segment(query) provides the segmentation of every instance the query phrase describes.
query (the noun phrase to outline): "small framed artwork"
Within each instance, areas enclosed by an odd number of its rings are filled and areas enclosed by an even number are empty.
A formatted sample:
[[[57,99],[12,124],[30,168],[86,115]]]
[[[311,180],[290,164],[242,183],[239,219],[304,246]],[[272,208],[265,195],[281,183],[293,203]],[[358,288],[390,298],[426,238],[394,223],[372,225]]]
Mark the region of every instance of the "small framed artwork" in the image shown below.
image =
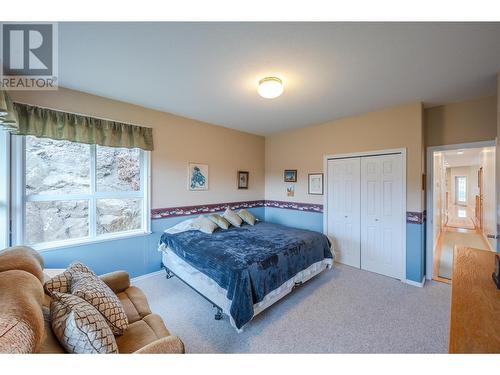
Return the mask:
[[[315,195],[323,195],[323,173],[315,173],[311,174],[308,174],[308,194]]]
[[[249,172],[247,171],[238,171],[238,189],[248,189],[249,183]]]
[[[208,172],[208,164],[194,163],[190,162],[188,165],[188,189],[192,191],[203,191],[208,190],[209,175]]]
[[[297,182],[297,170],[284,170],[284,182]]]
[[[291,185],[288,185],[286,189],[287,197],[294,197],[295,188],[294,184],[289,184]]]

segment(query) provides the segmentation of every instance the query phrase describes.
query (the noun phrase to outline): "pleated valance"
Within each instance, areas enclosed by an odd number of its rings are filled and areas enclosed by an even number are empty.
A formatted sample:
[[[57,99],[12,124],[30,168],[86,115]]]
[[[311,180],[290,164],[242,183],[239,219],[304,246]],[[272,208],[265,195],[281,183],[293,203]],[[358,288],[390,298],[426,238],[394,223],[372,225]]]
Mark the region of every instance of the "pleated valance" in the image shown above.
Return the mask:
[[[17,128],[17,120],[14,111],[12,103],[9,97],[5,91],[0,90],[0,128],[2,128],[15,132]]]
[[[114,147],[137,148],[149,151],[153,150],[152,128],[144,127],[107,120],[49,109],[20,103],[12,103],[5,92],[0,91],[0,109],[4,115],[0,119],[0,125],[12,132],[21,135],[32,135],[38,137],[59,140],[65,140],[82,143]]]

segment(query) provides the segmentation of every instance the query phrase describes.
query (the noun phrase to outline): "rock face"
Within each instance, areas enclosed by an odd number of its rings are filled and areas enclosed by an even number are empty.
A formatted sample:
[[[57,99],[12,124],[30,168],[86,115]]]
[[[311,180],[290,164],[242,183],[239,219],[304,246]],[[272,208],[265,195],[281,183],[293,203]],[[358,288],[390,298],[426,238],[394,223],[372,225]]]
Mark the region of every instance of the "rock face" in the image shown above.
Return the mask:
[[[89,145],[26,136],[26,195],[36,195],[44,201],[26,202],[26,239],[29,244],[84,237],[89,236],[89,216],[92,200],[80,196],[91,194],[91,153],[94,148]],[[95,180],[96,192],[120,192],[140,190],[140,150],[95,146],[96,176]],[[141,228],[142,216],[142,199],[110,197],[96,199],[96,234],[103,234]],[[80,197],[74,197],[77,193]]]

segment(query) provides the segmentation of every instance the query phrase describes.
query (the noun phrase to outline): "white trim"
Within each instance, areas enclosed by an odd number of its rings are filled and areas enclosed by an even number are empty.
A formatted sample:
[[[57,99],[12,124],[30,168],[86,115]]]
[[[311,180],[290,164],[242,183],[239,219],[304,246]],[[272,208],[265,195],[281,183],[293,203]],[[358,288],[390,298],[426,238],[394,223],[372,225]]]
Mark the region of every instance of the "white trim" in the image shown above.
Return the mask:
[[[160,271],[155,271],[150,273],[138,276],[130,279],[130,282],[133,283],[150,278],[156,276],[166,272],[163,270],[158,270]]]
[[[424,287],[426,279],[425,274],[421,282],[417,282],[412,280],[407,279],[404,281],[406,284],[418,287]]]
[[[54,241],[30,245],[31,247],[39,252],[45,252],[53,250],[58,250],[71,247],[75,247],[93,244],[103,243],[103,242],[119,240],[149,235],[151,232],[144,231],[141,229],[135,230],[112,233],[103,235],[99,235],[93,238],[91,237],[76,238],[72,239],[58,241]]]
[[[8,247],[10,243],[10,168],[10,134],[6,131],[0,130],[0,249]]]
[[[426,177],[427,184],[426,189],[427,192],[426,197],[427,224],[426,237],[426,277],[428,280],[432,280],[434,254],[433,222],[433,189],[434,183],[433,156],[434,152],[472,148],[496,147],[496,140],[492,140],[488,141],[471,142],[467,143],[446,145],[427,147],[426,158]]]
[[[11,165],[13,170],[12,175],[12,208],[11,212],[12,224],[12,244],[21,245],[25,243],[25,202],[76,200],[86,200],[89,205],[89,233],[87,237],[41,243],[31,245],[34,249],[42,252],[115,240],[147,235],[151,233],[151,193],[150,152],[141,150],[140,165],[140,191],[97,192],[96,170],[96,145],[89,145],[90,189],[88,194],[38,194],[26,196],[25,191],[25,136],[14,136],[12,143],[13,148]],[[141,228],[133,230],[97,235],[97,200],[102,198],[117,199],[133,198],[142,199],[142,217]]]
[[[406,242],[406,223],[407,201],[407,152],[406,148],[398,148],[396,149],[389,149],[373,151],[348,153],[344,154],[324,155],[323,160],[323,172],[325,177],[324,186],[328,187],[328,160],[339,159],[362,157],[375,156],[394,154],[401,154],[402,160],[402,178],[403,186],[402,197],[404,197],[402,207],[402,232],[401,245],[403,250],[402,253],[402,261],[400,273],[400,281],[406,281],[406,257],[407,253]],[[327,234],[328,191],[325,187],[323,198],[323,233]]]

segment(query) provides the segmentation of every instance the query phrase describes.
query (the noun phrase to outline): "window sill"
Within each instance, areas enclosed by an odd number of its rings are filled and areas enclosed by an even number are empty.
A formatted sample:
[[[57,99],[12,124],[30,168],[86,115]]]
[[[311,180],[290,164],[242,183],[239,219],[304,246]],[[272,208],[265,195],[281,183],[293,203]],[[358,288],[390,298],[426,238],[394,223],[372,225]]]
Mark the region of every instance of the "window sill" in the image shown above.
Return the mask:
[[[57,241],[47,243],[32,245],[28,245],[37,251],[41,253],[56,250],[72,247],[76,247],[106,242],[126,239],[150,235],[153,232],[149,231],[138,230],[136,231],[131,231],[105,235],[95,238],[89,238],[69,240]]]

